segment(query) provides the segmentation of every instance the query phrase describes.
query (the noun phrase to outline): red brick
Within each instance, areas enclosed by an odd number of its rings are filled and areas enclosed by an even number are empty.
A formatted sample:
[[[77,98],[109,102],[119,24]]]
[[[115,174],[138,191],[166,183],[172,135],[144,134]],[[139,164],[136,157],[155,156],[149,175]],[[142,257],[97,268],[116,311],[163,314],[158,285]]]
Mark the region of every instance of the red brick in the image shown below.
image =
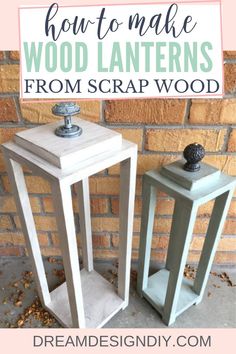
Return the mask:
[[[228,234],[226,235],[236,235],[236,219],[227,219],[224,226],[223,233],[224,235]]]
[[[222,237],[217,248],[217,251],[236,251],[236,239],[232,237]],[[197,236],[193,238],[191,243],[190,250],[200,251],[202,250],[205,239],[205,237],[201,237]]]
[[[204,162],[208,163],[221,170],[225,173],[234,176],[236,176],[236,156],[234,155],[230,156],[226,155],[206,155],[204,159]]]
[[[186,100],[162,99],[152,99],[146,100],[141,99],[137,100],[120,100],[106,101],[105,114],[105,118],[108,123],[121,123],[144,124],[162,124],[181,124],[184,122],[184,118],[185,114],[187,101]]]
[[[236,64],[229,63],[225,63],[227,64],[224,64],[224,83],[225,93],[232,93],[235,91],[236,85]]]
[[[0,98],[0,122],[16,122],[19,120],[17,114],[14,99],[12,98]]]
[[[152,240],[152,244],[151,248],[155,250],[160,250],[167,249],[169,238],[168,236],[164,236],[156,237],[158,236],[153,236]],[[132,241],[132,249],[139,249],[139,243],[140,237],[136,235],[134,235]],[[119,236],[117,235],[112,235],[112,246],[116,248],[119,247]]]
[[[163,264],[166,260],[166,253],[162,252],[157,252],[154,250],[152,250],[151,255],[151,260],[155,261],[156,262],[158,263],[156,264]]]
[[[53,256],[61,256],[61,252],[60,248],[50,247],[45,247],[41,248],[41,250],[42,256],[46,257]]]
[[[22,256],[22,251],[20,247],[0,247],[0,256]]]
[[[228,215],[231,217],[236,217],[236,200],[234,199],[233,199],[230,206]]]
[[[158,199],[157,202],[155,211],[155,215],[172,215],[174,207],[174,200],[172,199]],[[214,201],[211,201],[207,203],[200,206],[198,212],[198,217],[210,217],[212,212]],[[113,198],[111,200],[111,204],[112,212],[115,216],[119,214],[119,199]],[[142,205],[142,199],[136,197],[135,204],[135,215],[141,215]],[[229,211],[228,216],[232,217],[236,217],[236,200],[232,200]]]
[[[174,200],[168,199],[158,199],[157,202],[155,213],[157,215],[172,215],[174,206]],[[112,197],[111,203],[112,213],[116,215],[120,214],[119,213],[119,199],[113,198]],[[136,198],[135,203],[135,215],[141,215],[142,205],[142,199],[140,198]]]
[[[93,234],[92,239],[94,249],[95,248],[110,248],[110,235],[108,234],[103,235]]]
[[[34,215],[34,219],[37,231],[57,231],[57,227],[55,217],[50,216],[46,216]],[[16,226],[16,227],[20,229],[21,227],[20,221],[18,216],[15,216],[14,219]]]
[[[120,181],[119,178],[115,177],[92,177],[89,179],[90,189],[90,193],[93,194],[100,194],[111,195],[115,195],[119,194],[119,185]]]
[[[0,212],[7,213],[14,213],[17,211],[16,208],[15,202],[13,196],[0,196]],[[30,201],[32,209],[34,213],[40,213],[41,211],[41,206],[39,198],[35,197],[30,197]]]
[[[108,211],[108,199],[104,198],[91,198],[90,201],[91,209],[91,213],[94,214],[106,214]],[[43,204],[45,212],[50,213],[54,212],[54,210],[52,202],[52,197],[50,196],[46,196],[48,197],[43,197]],[[73,197],[73,206],[74,212],[79,212],[78,203],[78,199],[77,197]]]
[[[122,128],[118,129],[113,129],[121,134],[122,134],[123,138],[132,142],[133,142],[138,145],[138,150],[140,151],[142,150],[143,134],[143,129],[139,129],[135,128],[131,129],[126,129]]]
[[[4,65],[0,65],[0,91],[1,93],[14,92],[19,92],[19,87],[20,83],[19,82],[19,65],[2,64]]]
[[[146,133],[146,140],[145,149],[151,151],[177,152],[182,152],[187,145],[194,142],[197,142],[203,145],[206,151],[212,152],[219,151],[223,148],[225,136],[227,131],[224,129],[214,130],[216,129],[148,129]]]
[[[198,216],[205,217],[210,217],[210,215],[211,215],[214,203],[214,201],[210,201],[210,202],[204,204],[199,207],[198,212]]]
[[[137,173],[138,175],[142,175],[146,172],[153,169],[158,169],[162,167],[164,165],[175,161],[176,160],[180,159],[181,156],[170,155],[166,154],[167,155],[149,154],[139,154],[138,156]],[[110,175],[119,175],[120,171],[119,165],[115,165],[108,169],[109,176]],[[137,182],[138,184],[138,180],[137,178]]]
[[[159,217],[154,219],[154,232],[160,234],[169,234],[171,227],[172,218],[167,218]],[[209,219],[207,218],[197,218],[194,228],[194,233],[197,234],[204,234],[206,233],[209,221]]]
[[[92,217],[92,227],[93,231],[97,233],[100,232],[118,232],[119,230],[119,218],[115,217]],[[140,218],[134,218],[134,232],[139,232],[140,228]]]
[[[6,170],[5,163],[3,156],[3,155],[0,151],[0,172],[4,172]]]
[[[108,213],[108,199],[106,198],[91,198],[91,213],[92,215],[99,214],[104,214]]]
[[[224,53],[224,58],[227,59],[234,59],[235,58],[236,60],[236,51],[226,51],[222,52]]]
[[[100,195],[118,195],[120,191],[120,178],[118,177],[104,176],[106,177],[91,177],[89,181],[90,185],[90,192],[91,194]],[[136,193],[138,196],[141,192],[141,180],[137,178],[136,185]]]
[[[0,228],[2,229],[11,230],[13,229],[13,225],[11,219],[8,215],[0,215]]]
[[[56,233],[52,232],[51,235],[52,242],[55,247],[59,247],[60,245],[58,233]]]
[[[110,260],[114,259],[118,257],[118,251],[116,250],[100,249],[98,248],[93,250],[93,255],[95,260],[99,259],[104,260]]]
[[[8,244],[21,246],[25,246],[25,239],[23,234],[18,232],[9,232],[7,233],[0,233],[0,245],[3,244],[7,245]],[[39,244],[42,246],[48,246],[48,237],[46,233],[39,233],[38,236]]]
[[[216,252],[216,254],[214,260],[214,264],[229,264],[231,265],[236,263],[236,253],[234,252]]]
[[[219,243],[217,250],[220,251],[228,251],[233,252],[231,251],[236,251],[236,238],[234,237],[222,237]]]
[[[20,60],[20,52],[18,51],[10,51],[10,52],[9,56],[11,60],[18,61]]]
[[[2,144],[10,140],[13,140],[15,134],[20,131],[27,129],[25,128],[19,128],[13,127],[11,128],[0,128],[0,144]]]
[[[51,110],[54,103],[38,102],[40,103],[21,102],[20,104],[21,108],[21,112],[24,119],[30,122],[40,124],[52,122],[56,121],[60,118],[52,114]],[[76,103],[80,106],[81,111],[80,118],[94,122],[99,122],[100,118],[100,101],[80,101]]]
[[[26,181],[26,185],[29,193],[40,193],[38,194],[44,193],[46,194],[51,192],[51,188],[49,182],[41,177],[37,176],[25,176]],[[9,180],[7,176],[3,176],[2,178],[5,191],[8,192],[10,192],[11,191],[10,184]]]
[[[160,169],[163,165],[173,162],[179,159],[180,157],[181,156],[166,155],[148,154],[138,155],[138,164],[137,171],[138,175],[142,175],[146,172],[150,170],[156,169]]]
[[[201,125],[208,124],[214,125],[221,124],[236,124],[236,98],[226,99],[218,100],[214,99],[214,100],[210,99],[206,100],[202,99],[196,99],[192,100],[190,111],[190,115],[189,120],[190,124],[203,124]]]
[[[231,152],[236,152],[236,129],[233,129],[230,134],[228,145],[228,151]]]
[[[47,213],[54,213],[54,208],[51,194],[50,196],[46,196],[42,198],[43,206],[44,211]],[[77,198],[73,198],[73,206],[74,212],[78,212],[78,202]]]

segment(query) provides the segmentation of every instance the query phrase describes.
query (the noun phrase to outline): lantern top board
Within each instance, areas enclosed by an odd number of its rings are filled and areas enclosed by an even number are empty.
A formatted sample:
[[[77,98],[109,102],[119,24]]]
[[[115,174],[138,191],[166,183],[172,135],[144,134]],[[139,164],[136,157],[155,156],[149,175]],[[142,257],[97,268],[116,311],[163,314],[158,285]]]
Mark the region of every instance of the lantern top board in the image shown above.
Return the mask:
[[[115,151],[120,149],[122,144],[122,135],[116,132],[93,123],[77,118],[73,118],[73,123],[78,124],[82,129],[82,133],[80,136],[69,139],[65,139],[61,137],[56,136],[55,133],[56,128],[62,124],[62,120],[20,132],[15,135],[15,142],[26,150],[30,151],[58,167],[62,169],[70,167],[74,164],[82,161],[98,154],[108,151]]]
[[[193,173],[187,171],[183,169],[185,162],[184,160],[179,160],[170,164],[163,166],[160,171],[161,175],[166,177],[185,188],[188,190],[193,191],[199,188],[206,186],[207,184],[211,184],[215,181],[220,177],[221,173],[218,169],[210,165],[201,162],[201,168],[197,171]]]

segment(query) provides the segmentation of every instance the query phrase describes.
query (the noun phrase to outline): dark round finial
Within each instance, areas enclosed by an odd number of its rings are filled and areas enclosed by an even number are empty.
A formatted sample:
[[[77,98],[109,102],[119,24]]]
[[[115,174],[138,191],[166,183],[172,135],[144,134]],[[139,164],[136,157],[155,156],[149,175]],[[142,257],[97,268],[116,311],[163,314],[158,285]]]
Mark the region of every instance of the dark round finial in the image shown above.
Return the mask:
[[[60,102],[52,107],[52,113],[55,115],[64,117],[64,125],[60,126],[55,130],[55,134],[60,137],[68,138],[81,136],[82,130],[79,126],[75,125],[72,124],[71,120],[71,116],[75,115],[80,113],[80,107],[78,106],[73,102]]]
[[[192,143],[185,147],[183,154],[184,157],[187,161],[184,166],[184,170],[191,172],[195,172],[200,170],[200,166],[199,162],[202,160],[205,155],[205,150],[203,146],[197,143]]]

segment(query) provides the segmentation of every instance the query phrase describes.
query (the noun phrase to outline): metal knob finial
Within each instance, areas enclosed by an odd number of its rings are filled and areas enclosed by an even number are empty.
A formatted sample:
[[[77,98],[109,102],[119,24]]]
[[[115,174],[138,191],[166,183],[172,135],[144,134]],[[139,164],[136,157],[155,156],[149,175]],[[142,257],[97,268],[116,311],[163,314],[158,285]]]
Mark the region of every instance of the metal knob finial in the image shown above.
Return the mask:
[[[73,102],[61,102],[52,107],[52,113],[55,115],[64,117],[64,125],[60,126],[55,130],[55,134],[60,137],[69,138],[76,137],[80,136],[82,132],[82,128],[76,125],[73,125],[71,119],[72,116],[80,113],[80,107]]]
[[[183,154],[184,157],[187,161],[184,166],[183,169],[189,172],[195,172],[200,170],[200,166],[199,162],[202,160],[205,155],[205,150],[203,146],[197,143],[192,143],[185,147]]]

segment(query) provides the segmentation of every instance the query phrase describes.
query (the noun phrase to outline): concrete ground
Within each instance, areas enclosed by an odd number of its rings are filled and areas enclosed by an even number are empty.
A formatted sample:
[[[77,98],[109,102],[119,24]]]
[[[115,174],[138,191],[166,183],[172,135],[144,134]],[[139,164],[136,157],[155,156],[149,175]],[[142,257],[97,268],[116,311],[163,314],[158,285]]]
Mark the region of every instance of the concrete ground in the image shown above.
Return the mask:
[[[57,322],[53,320],[47,312],[42,308],[37,300],[37,293],[33,276],[31,272],[31,265],[28,258],[6,258],[2,257],[0,260],[0,328],[13,327],[62,327]],[[210,276],[202,303],[197,306],[193,306],[178,317],[172,328],[229,328],[236,327],[236,286],[231,286],[236,283],[236,269],[228,268],[214,268]],[[121,311],[104,326],[107,328],[161,328],[166,327],[158,314],[146,300],[138,296],[135,289],[136,281],[136,273],[134,264],[131,274],[131,285],[129,306],[123,311]],[[46,272],[51,291],[53,289],[64,280],[64,275],[62,261],[58,258],[50,258],[44,260]],[[116,284],[117,280],[116,266],[109,263],[97,263],[95,267],[98,272],[108,279],[112,283]]]

